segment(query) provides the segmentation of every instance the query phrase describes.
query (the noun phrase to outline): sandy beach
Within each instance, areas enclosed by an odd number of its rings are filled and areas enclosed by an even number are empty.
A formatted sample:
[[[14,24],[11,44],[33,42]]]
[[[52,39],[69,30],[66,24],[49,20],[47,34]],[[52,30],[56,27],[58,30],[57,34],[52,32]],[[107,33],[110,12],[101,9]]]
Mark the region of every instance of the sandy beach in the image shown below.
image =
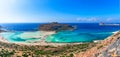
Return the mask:
[[[50,43],[46,42],[45,43],[45,38],[49,35],[55,34],[57,32],[53,31],[41,31],[39,32],[43,34],[40,34],[36,35],[32,33],[30,32],[24,32],[22,35],[21,33],[22,37],[26,38],[26,39],[31,37],[32,39],[32,37],[36,38],[40,38],[40,40],[36,41],[31,42],[33,41],[31,41],[25,42],[27,43],[23,42],[15,42],[15,44],[24,45],[38,45],[45,46],[49,45],[54,46],[58,46],[70,44],[83,44],[81,43],[52,43],[48,42]],[[6,43],[12,43],[10,42],[5,39],[0,35],[0,41]],[[29,34],[33,34],[34,35],[27,35]]]
[[[49,35],[55,34],[57,32],[53,31],[39,31],[39,33],[38,34],[34,34],[31,32],[23,32],[25,33],[21,34],[21,37],[26,38],[26,39],[31,37],[31,38],[35,37],[33,38],[40,38],[40,40],[36,41],[29,41],[25,43],[26,42],[15,42],[15,44],[26,45],[38,45],[45,46],[49,45],[53,46],[57,46],[71,44],[69,45],[78,44],[83,44],[81,42],[79,43],[57,43],[45,42],[45,38]],[[12,43],[8,41],[1,36],[0,37],[0,41],[3,42],[8,43]],[[98,39],[97,42],[101,42],[102,40],[99,41]],[[117,31],[113,34],[115,34],[119,31]],[[107,40],[109,38],[108,36]],[[29,36],[29,34],[30,34],[30,35]]]
[[[5,39],[0,35],[0,41],[3,42],[8,43],[10,42]]]
[[[94,57],[94,54],[99,53],[100,54],[102,51],[106,50],[106,48],[112,43],[117,40],[117,38],[120,36],[119,34],[119,31],[116,32],[116,33],[113,34],[112,36],[109,36],[109,37],[103,40],[101,40],[95,43],[99,43],[95,47],[93,47],[94,48],[88,49],[87,51],[75,54],[75,57],[81,57],[84,56],[84,57]],[[16,42],[14,44],[18,44],[18,45],[28,45],[28,46],[35,46],[35,45],[40,45],[40,46],[48,46],[49,45],[50,46],[74,45],[74,44],[83,44],[80,42],[80,43],[47,43],[47,42],[45,42],[45,38],[46,38],[46,36],[51,35],[56,33],[54,31],[49,31],[49,32],[48,31],[40,31],[42,33],[40,37],[37,36],[36,38],[41,38],[41,40],[40,41],[30,42],[29,43],[23,43],[23,42]],[[3,38],[2,36],[0,36],[0,40],[1,42],[8,43],[8,44],[12,42],[10,42]],[[100,46],[104,46],[105,47],[99,48]],[[25,32],[25,33],[29,33],[29,32]],[[31,37],[32,35],[30,35]],[[98,48],[99,48],[99,51]],[[31,33],[31,32],[30,33]],[[29,38],[29,37],[28,37]]]

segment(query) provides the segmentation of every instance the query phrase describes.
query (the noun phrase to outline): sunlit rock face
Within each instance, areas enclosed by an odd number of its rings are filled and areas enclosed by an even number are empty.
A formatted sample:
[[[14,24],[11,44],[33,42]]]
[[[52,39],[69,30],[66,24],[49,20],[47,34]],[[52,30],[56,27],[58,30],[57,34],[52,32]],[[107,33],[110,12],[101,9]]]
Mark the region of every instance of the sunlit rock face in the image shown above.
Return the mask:
[[[39,30],[42,31],[55,31],[68,30],[74,30],[75,28],[74,27],[67,24],[61,24],[56,22],[52,22],[52,23],[43,24],[39,26]]]

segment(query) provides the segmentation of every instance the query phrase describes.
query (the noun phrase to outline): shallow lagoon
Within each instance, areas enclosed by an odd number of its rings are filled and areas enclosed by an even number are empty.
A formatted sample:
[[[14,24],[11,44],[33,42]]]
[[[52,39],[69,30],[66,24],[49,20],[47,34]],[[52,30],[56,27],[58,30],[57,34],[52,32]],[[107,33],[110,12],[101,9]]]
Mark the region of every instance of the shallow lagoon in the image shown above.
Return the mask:
[[[78,32],[66,31],[62,32],[64,31],[60,32],[56,33],[58,34],[54,34],[49,36],[44,40],[47,42],[60,42],[64,43],[69,42],[91,42],[95,40],[102,40],[111,35],[113,34],[110,32],[102,32],[96,33],[98,32],[94,33],[90,33]]]
[[[25,43],[30,42],[39,41],[40,39],[40,37],[36,37],[36,36],[40,36],[42,35],[38,32],[4,32],[0,34],[8,41],[13,43],[18,42],[27,42]]]
[[[97,33],[98,32],[94,33],[90,32],[92,33],[88,32],[90,33],[77,32],[71,31],[60,31],[62,32],[58,32],[55,34],[47,36],[45,39],[46,42],[58,42],[62,43],[60,42],[65,43],[72,42],[70,43],[75,42],[90,42],[94,40],[102,40],[111,35],[113,33],[109,32],[103,32],[99,33],[101,32]],[[0,34],[8,41],[13,43],[18,42],[23,42],[27,43],[32,42],[40,41],[42,33],[43,34],[45,33],[37,32],[5,32]]]

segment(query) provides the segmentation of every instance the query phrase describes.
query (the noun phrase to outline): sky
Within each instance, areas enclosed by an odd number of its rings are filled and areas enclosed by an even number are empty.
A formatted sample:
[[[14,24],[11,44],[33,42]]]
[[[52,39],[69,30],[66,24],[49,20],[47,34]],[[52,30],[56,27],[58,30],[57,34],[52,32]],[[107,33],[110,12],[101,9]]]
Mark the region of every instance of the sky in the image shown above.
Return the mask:
[[[0,0],[0,23],[30,23],[47,22],[75,22],[79,23],[86,22],[84,23],[88,22],[87,23],[93,22],[91,23],[96,22],[120,22],[120,0]]]

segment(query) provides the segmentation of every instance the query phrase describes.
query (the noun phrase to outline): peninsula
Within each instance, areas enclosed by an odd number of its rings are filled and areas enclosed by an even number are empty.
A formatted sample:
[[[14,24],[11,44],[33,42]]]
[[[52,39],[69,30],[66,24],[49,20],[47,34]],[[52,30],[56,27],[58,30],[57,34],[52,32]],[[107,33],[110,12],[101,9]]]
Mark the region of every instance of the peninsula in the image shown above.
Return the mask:
[[[114,23],[106,23],[100,22],[99,25],[102,26],[120,26],[120,24]]]
[[[58,32],[58,31],[67,30],[72,30],[76,29],[72,26],[66,24],[62,24],[54,22],[50,23],[42,24],[39,26],[39,30],[36,32],[23,32],[14,36],[14,37],[24,39],[39,39],[41,40],[33,41],[35,40],[31,41],[19,42],[12,43],[7,40],[3,37],[2,36],[1,34],[0,39],[0,55],[4,57],[6,56],[4,55],[11,57],[21,57],[19,56],[27,57],[31,56],[36,57],[92,57],[104,55],[103,52],[105,52],[107,49],[107,53],[111,52],[110,48],[109,50],[109,46],[113,46],[112,44],[116,42],[119,39],[120,33],[119,31],[115,32],[114,34],[103,40],[102,40],[95,42],[89,42],[83,43],[85,42],[81,43],[82,42],[76,43],[58,43],[46,42],[45,40],[47,36],[52,35]],[[110,54],[112,57],[115,52],[113,51],[117,51],[113,48],[112,49],[112,50],[113,53]],[[14,32],[9,32],[13,34],[11,35],[14,35]]]

